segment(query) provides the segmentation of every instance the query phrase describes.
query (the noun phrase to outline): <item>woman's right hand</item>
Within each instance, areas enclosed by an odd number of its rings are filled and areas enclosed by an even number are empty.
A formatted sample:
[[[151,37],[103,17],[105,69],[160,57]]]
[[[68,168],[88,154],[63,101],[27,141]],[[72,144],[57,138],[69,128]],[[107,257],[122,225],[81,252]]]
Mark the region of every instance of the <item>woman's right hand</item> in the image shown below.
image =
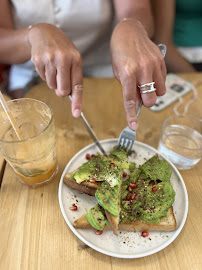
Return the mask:
[[[70,94],[72,95],[72,113],[74,117],[79,117],[82,109],[83,76],[82,73],[82,59],[80,54],[72,42],[67,35],[63,33],[60,29],[52,25],[43,23],[44,24],[37,24],[31,27],[28,32],[27,38],[29,43],[31,47],[31,61],[34,63],[36,70],[42,79],[45,80],[50,88],[55,89],[56,94],[59,96],[66,96]]]

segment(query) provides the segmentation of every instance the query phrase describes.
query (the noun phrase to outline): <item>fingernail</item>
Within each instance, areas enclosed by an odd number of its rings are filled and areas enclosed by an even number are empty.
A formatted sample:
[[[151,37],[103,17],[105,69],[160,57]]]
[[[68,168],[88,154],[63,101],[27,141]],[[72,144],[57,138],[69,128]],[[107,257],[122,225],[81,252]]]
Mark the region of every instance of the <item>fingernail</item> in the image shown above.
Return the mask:
[[[60,97],[60,95],[58,91],[55,91],[56,95]]]
[[[76,119],[77,118],[79,117],[81,112],[79,111],[81,110],[77,109],[75,110],[74,110],[73,115]]]
[[[131,122],[130,125],[131,129],[135,130],[139,127],[138,126],[137,122]]]
[[[59,93],[60,91],[60,95],[65,96],[69,94],[69,91],[67,90],[60,90]]]

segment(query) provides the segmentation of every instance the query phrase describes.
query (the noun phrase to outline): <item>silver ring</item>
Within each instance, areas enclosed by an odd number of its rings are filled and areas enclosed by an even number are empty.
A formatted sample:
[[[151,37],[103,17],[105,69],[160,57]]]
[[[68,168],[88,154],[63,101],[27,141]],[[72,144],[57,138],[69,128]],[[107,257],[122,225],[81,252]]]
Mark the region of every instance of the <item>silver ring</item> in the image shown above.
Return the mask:
[[[140,90],[141,94],[144,94],[156,91],[156,88],[154,86],[155,82],[151,82],[149,83],[143,84],[139,86],[138,86]]]
[[[153,87],[155,83],[156,82],[151,82],[149,83],[143,84],[137,87],[141,88],[145,87],[149,86],[147,87]]]
[[[155,88],[148,90],[140,91],[142,95],[143,94],[150,93],[156,91],[156,88]]]

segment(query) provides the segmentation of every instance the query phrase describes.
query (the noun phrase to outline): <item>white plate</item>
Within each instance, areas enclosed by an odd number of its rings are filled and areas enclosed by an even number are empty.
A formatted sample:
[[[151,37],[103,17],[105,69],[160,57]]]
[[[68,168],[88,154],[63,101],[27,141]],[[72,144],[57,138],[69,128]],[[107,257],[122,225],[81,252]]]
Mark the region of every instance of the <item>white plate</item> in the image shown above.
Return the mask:
[[[137,258],[147,256],[155,253],[167,247],[179,234],[185,223],[188,211],[188,197],[186,188],[183,180],[180,174],[174,165],[165,158],[155,149],[145,144],[135,141],[133,148],[137,154],[133,159],[138,166],[157,153],[164,159],[168,161],[172,169],[171,182],[176,193],[175,201],[173,205],[175,215],[177,223],[177,229],[172,232],[149,232],[149,236],[145,238],[141,237],[141,232],[135,232],[119,231],[117,238],[111,231],[103,231],[103,235],[96,235],[94,230],[87,230],[75,229],[73,226],[74,221],[84,214],[92,207],[96,204],[96,199],[93,197],[71,189],[63,183],[63,178],[66,173],[74,171],[86,161],[86,153],[95,154],[99,151],[94,143],[84,148],[75,155],[66,166],[60,180],[59,189],[59,203],[64,219],[70,228],[77,237],[90,247],[104,254],[115,257],[124,258]],[[102,147],[108,152],[117,144],[117,139],[101,140]],[[78,211],[71,211],[70,208],[74,202],[78,207]]]

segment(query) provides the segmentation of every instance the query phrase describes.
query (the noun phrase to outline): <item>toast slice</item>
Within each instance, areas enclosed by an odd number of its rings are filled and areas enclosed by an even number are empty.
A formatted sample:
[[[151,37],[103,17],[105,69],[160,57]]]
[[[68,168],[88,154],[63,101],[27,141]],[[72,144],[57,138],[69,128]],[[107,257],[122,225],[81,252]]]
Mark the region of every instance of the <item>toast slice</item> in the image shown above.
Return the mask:
[[[77,183],[75,179],[72,178],[72,177],[76,171],[77,172],[80,169],[78,169],[74,171],[65,175],[63,181],[66,185],[72,189],[77,190],[83,193],[93,196],[95,196],[95,193],[97,189],[101,186],[102,182],[95,181],[97,182],[93,183],[89,181],[84,181],[81,183]]]
[[[78,169],[70,173],[69,173],[65,175],[63,180],[66,185],[72,189],[77,190],[83,193],[93,196],[95,196],[96,192],[101,186],[102,182],[95,181],[97,182],[93,183],[92,183],[88,181],[84,181],[81,183],[80,184],[75,181],[72,177],[72,176]],[[118,213],[116,216],[111,214],[110,212],[105,209],[105,214],[115,235],[118,235],[119,214],[119,210]],[[118,204],[120,204],[120,199],[121,185],[121,181],[120,183],[119,189],[118,194],[119,192],[118,199]]]
[[[134,221],[129,220],[129,219],[123,224],[119,224],[118,229],[118,230],[131,231],[161,231],[166,232],[173,231],[176,229],[177,223],[176,225],[176,220],[173,211],[173,207],[170,207],[165,217],[162,217],[159,223],[149,223],[145,222],[140,219],[138,219]],[[94,229],[96,228],[92,227],[86,218],[85,214],[78,219],[74,222],[74,227],[77,229]],[[105,225],[103,230],[112,230],[111,226]]]
[[[74,171],[65,175],[63,180],[65,184],[69,187],[73,189],[78,190],[89,195],[90,195],[94,196],[97,189],[101,186],[102,182],[106,180],[108,177],[107,181],[112,183],[112,187],[114,183],[113,174],[111,178],[109,173],[108,175],[109,169],[108,171],[107,166],[110,164],[120,165],[120,163],[124,170],[125,169],[129,169],[130,166],[135,164],[128,161],[127,153],[123,149],[119,149],[115,148],[111,151],[109,157],[101,156],[96,156],[89,161],[85,163],[80,167]],[[88,163],[91,168],[91,174],[85,173],[85,170],[88,170]],[[91,161],[94,160],[94,168],[92,171],[92,166]],[[81,168],[82,172],[80,174],[78,173]],[[77,178],[81,177],[82,179],[80,180]],[[97,172],[94,170],[96,168]],[[91,181],[93,179],[96,181]],[[101,157],[101,160],[98,158]],[[76,178],[74,177],[76,174]]]
[[[117,235],[118,226],[119,222],[120,202],[120,198],[122,178],[123,170],[128,168],[132,165],[128,160],[127,154],[125,150],[121,149],[114,148],[109,157],[101,156],[95,156],[89,161],[83,164],[81,167],[74,171],[65,175],[63,180],[65,184],[69,187],[73,189],[78,190],[89,195],[95,196],[99,203],[105,210],[105,214],[115,235]]]

